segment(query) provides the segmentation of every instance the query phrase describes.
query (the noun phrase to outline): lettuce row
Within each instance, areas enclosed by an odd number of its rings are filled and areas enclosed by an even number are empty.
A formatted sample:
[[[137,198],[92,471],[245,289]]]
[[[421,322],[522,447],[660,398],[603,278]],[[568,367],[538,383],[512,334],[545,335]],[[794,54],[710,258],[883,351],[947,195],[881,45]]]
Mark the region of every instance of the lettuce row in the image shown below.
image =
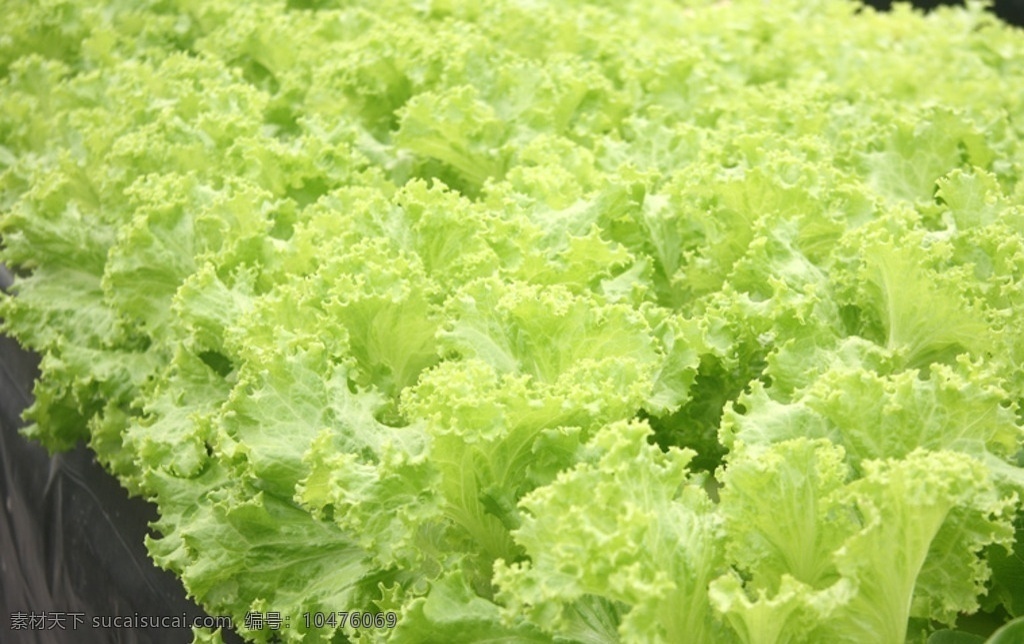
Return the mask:
[[[147,547],[211,613],[229,614],[249,641],[914,642],[981,609],[1007,619],[1021,613],[1011,553],[1019,550],[1024,274],[1020,129],[1024,51],[1019,33],[999,25],[979,7],[881,15],[845,2],[782,3],[355,1],[82,3],[11,2],[0,35],[0,257],[19,272],[11,295],[0,300],[4,331],[44,356],[26,433],[55,451],[85,440],[125,487],[160,509]],[[307,626],[303,613],[396,611],[394,630]],[[277,611],[290,620],[287,630],[245,630],[247,611]]]

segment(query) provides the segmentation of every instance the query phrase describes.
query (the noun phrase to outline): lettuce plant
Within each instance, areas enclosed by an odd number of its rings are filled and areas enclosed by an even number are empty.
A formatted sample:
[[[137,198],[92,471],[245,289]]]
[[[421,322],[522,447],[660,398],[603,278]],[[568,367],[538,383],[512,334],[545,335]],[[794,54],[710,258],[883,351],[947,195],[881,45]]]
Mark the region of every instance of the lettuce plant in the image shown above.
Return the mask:
[[[10,1],[0,30],[0,258],[20,272],[11,295],[0,300],[3,330],[43,356],[26,435],[57,451],[84,440],[127,489],[160,509],[148,549],[210,613],[231,615],[248,641],[370,642],[916,643],[981,611],[1005,621],[1024,612],[1024,596],[1016,584],[1024,379],[1024,34],[1002,25],[977,5],[919,15],[902,6],[890,15],[836,0],[699,2],[659,0],[266,0]],[[341,623],[338,613],[393,616],[394,624]],[[282,615],[280,628],[245,620],[253,613]]]

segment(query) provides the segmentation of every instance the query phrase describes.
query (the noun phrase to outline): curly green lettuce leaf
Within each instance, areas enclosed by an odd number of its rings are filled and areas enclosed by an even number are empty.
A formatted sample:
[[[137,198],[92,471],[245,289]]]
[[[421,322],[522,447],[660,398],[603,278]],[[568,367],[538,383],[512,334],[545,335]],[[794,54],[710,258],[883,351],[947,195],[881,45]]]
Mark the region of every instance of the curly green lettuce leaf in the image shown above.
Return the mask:
[[[775,444],[766,451],[737,450],[723,469],[721,499],[732,558],[749,577],[741,585],[735,577],[722,577],[712,585],[714,602],[742,632],[750,633],[777,605],[788,622],[774,625],[770,641],[906,641],[908,619],[914,615],[952,623],[960,612],[974,612],[990,571],[978,555],[990,543],[1008,544],[1012,537],[1011,517],[1016,498],[1002,495],[983,462],[958,452],[915,450],[903,458],[868,461],[862,478],[853,478],[842,450],[823,439],[812,441],[801,438]],[[803,517],[802,521],[779,523],[770,512],[791,505],[787,516]],[[815,473],[810,477],[801,476],[808,468]]]
[[[619,422],[604,427],[586,446],[580,463],[563,473],[550,485],[536,489],[520,502],[525,511],[521,527],[514,532],[515,540],[524,547],[531,560],[523,563],[501,562],[495,570],[500,599],[508,604],[508,615],[524,614],[546,631],[556,635],[578,627],[577,621],[598,598],[604,600],[607,611],[614,605],[622,606],[617,636],[627,641],[727,641],[727,634],[711,615],[707,584],[726,567],[720,522],[704,489],[686,468],[693,454],[674,449],[666,453],[646,442],[651,429],[644,424]],[[595,633],[590,641],[600,641]]]
[[[166,477],[157,487],[157,497],[166,511],[154,527],[161,535],[146,542],[156,563],[179,574],[190,594],[212,611],[231,616],[238,625],[244,624],[246,612],[279,612],[290,627],[276,632],[266,629],[258,631],[243,629],[243,634],[252,641],[267,642],[283,636],[286,641],[333,642],[335,627],[317,628],[305,624],[302,616],[306,613],[370,609],[377,594],[377,584],[385,579],[375,570],[363,551],[335,525],[315,519],[303,509],[245,485],[232,482],[230,476],[218,466],[197,480]],[[189,504],[168,503],[174,497]]]

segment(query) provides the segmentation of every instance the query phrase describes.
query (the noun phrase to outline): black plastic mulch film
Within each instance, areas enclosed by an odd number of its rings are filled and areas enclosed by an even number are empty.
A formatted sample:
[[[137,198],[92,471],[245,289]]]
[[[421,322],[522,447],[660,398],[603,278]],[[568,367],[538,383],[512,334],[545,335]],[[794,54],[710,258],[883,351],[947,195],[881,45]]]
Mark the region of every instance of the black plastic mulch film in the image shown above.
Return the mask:
[[[205,613],[187,598],[179,579],[153,565],[143,545],[149,522],[156,519],[155,507],[142,500],[130,498],[113,477],[104,471],[83,444],[71,452],[50,456],[42,446],[26,441],[17,431],[24,424],[20,414],[30,403],[33,383],[38,375],[38,357],[20,348],[12,339],[0,336],[0,499],[0,595],[2,644],[178,644],[191,641],[191,628],[174,626],[205,617]],[[991,9],[1009,23],[1024,27],[1024,0],[1000,0]],[[963,3],[928,0],[913,3],[927,9],[943,4]],[[10,286],[10,273],[0,266],[0,289]],[[865,3],[885,11],[892,1],[869,0]],[[133,627],[143,619],[161,626]],[[225,641],[241,641],[229,631]]]
[[[69,452],[50,456],[42,446],[26,441],[18,432],[21,411],[30,404],[32,385],[38,374],[38,357],[20,348],[12,339],[0,336],[0,499],[0,604],[3,608],[0,642],[7,644],[163,644],[179,644],[192,641],[191,628],[178,628],[206,615],[187,598],[178,578],[154,566],[143,545],[149,522],[156,519],[155,507],[139,498],[129,498],[123,488],[95,460],[84,444]],[[10,285],[10,274],[0,266],[0,288]],[[156,621],[157,627],[136,626]]]
[[[1024,0],[995,0],[994,2],[990,1],[991,9],[998,17],[1010,24],[1024,27]],[[964,0],[915,0],[911,3],[916,7],[926,10],[930,10],[942,5],[948,5],[961,6],[965,4]],[[880,10],[890,10],[894,0],[862,0],[863,3]]]

